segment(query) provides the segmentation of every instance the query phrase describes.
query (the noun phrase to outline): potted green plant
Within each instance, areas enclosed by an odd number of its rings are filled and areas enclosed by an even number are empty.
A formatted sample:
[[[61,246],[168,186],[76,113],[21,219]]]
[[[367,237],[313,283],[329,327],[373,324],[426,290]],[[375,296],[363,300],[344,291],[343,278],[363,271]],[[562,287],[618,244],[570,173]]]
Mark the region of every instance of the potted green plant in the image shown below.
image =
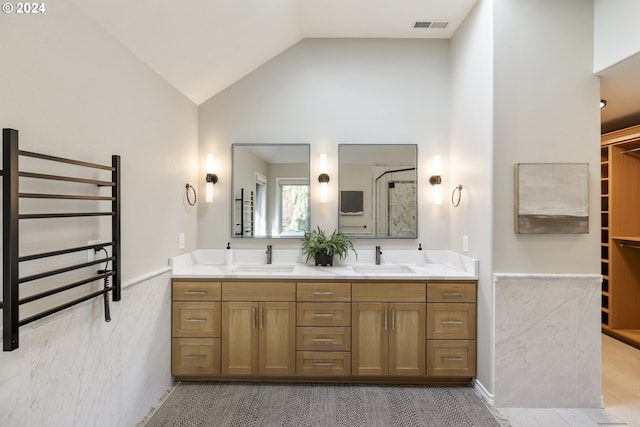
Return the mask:
[[[357,253],[350,238],[345,234],[334,230],[330,237],[327,237],[325,232],[318,227],[310,232],[305,232],[304,238],[302,242],[302,251],[306,258],[305,262],[308,262],[313,257],[316,265],[324,266],[333,266],[333,257],[336,255],[343,259],[347,256],[348,251],[353,251],[357,258]]]

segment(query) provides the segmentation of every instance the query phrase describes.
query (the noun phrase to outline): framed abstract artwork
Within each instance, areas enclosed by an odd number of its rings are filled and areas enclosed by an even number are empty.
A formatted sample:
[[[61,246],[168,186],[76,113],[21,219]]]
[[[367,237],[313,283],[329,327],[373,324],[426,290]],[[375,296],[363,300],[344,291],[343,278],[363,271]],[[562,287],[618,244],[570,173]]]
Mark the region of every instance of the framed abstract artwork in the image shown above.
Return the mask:
[[[588,169],[588,163],[517,163],[515,167],[515,232],[519,234],[587,234],[589,230]]]

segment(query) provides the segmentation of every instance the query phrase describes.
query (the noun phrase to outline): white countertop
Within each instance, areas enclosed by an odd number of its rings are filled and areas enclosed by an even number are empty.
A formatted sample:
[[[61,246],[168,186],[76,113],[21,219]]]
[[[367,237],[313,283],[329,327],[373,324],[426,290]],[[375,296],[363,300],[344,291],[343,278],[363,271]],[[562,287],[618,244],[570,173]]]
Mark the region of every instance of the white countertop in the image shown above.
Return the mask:
[[[449,251],[422,251],[423,263],[418,261],[418,250],[383,250],[382,263],[378,265],[359,261],[350,257],[342,261],[335,259],[333,267],[318,267],[304,263],[299,250],[278,250],[274,248],[273,253],[274,263],[267,265],[264,250],[252,249],[233,250],[234,264],[225,265],[225,249],[202,249],[171,258],[171,264],[174,278],[253,279],[262,278],[303,279],[370,279],[423,280],[476,280],[478,276],[478,264],[477,260]],[[374,251],[358,250],[358,259],[373,259]]]

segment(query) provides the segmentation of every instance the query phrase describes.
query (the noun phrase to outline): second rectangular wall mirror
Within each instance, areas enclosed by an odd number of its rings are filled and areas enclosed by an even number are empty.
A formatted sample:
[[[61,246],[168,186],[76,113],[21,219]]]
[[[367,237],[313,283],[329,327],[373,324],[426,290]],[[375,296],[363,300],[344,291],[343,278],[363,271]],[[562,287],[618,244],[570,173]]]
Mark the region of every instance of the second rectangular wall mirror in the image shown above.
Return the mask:
[[[237,238],[301,238],[310,226],[309,163],[310,148],[309,144],[232,144],[232,223],[231,236]]]
[[[416,186],[417,168],[417,144],[340,144],[339,149],[339,230],[355,238],[417,238],[417,197]]]

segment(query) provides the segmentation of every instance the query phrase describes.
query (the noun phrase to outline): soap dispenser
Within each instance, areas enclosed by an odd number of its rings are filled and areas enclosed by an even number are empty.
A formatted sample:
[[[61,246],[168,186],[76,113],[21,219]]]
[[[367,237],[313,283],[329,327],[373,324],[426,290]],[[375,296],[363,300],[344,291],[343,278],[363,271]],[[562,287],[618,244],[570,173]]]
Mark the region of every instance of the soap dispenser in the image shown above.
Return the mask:
[[[416,266],[424,266],[424,254],[421,243],[420,243],[418,248],[416,262]]]
[[[227,246],[225,253],[225,265],[232,265],[233,263],[233,249],[231,249],[230,244],[228,241]]]

